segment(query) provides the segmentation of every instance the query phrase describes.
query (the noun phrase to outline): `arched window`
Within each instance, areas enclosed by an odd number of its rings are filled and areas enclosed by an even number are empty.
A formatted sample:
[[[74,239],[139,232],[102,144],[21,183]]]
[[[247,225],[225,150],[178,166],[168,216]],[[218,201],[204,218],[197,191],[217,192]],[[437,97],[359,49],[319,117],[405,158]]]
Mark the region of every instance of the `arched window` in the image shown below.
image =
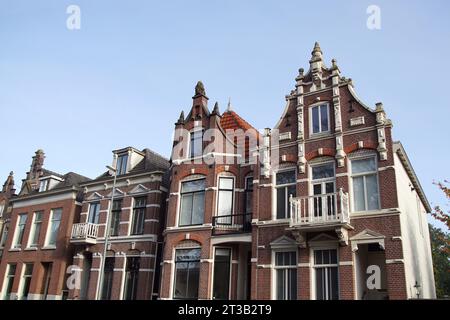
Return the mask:
[[[198,297],[199,282],[201,249],[200,244],[194,241],[187,240],[180,243],[175,250],[175,267],[174,274],[173,297],[175,299],[197,299]]]

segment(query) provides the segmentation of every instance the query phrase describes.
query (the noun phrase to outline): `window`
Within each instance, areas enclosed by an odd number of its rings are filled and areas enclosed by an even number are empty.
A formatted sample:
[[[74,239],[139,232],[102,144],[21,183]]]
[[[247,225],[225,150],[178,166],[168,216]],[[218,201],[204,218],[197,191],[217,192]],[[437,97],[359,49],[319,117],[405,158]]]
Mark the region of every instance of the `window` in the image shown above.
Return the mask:
[[[18,217],[18,223],[16,232],[15,239],[13,247],[16,248],[20,248],[23,239],[24,231],[26,224],[27,218],[27,214],[20,214]]]
[[[214,266],[213,299],[218,299],[225,300],[229,299],[230,277],[231,249],[227,248],[215,248]]]
[[[119,155],[117,159],[116,169],[117,171],[117,175],[121,175],[126,173],[127,172],[128,154],[122,154],[124,155]]]
[[[245,213],[248,214],[252,215],[253,196],[253,177],[246,177],[245,182]]]
[[[113,280],[114,268],[115,259],[112,257],[107,257],[105,261],[104,275],[103,280],[102,292],[101,297],[102,300],[110,300],[111,298]]]
[[[198,297],[199,280],[200,266],[200,258],[201,248],[196,248],[194,249],[176,249],[175,270],[175,276],[174,291],[173,295],[175,299],[197,299]]]
[[[328,104],[323,104],[321,105],[312,107],[310,110],[311,114],[311,128],[310,132],[313,134],[321,133],[330,131],[329,118],[329,109]]]
[[[204,215],[205,189],[206,180],[204,179],[190,181],[183,182],[181,186],[181,202],[180,213],[179,226],[198,225],[203,223]]]
[[[5,280],[3,288],[3,299],[5,300],[9,300],[11,295],[13,285],[15,276],[16,268],[16,264],[8,264],[6,273]]]
[[[33,264],[31,263],[25,263],[23,267],[24,269],[20,287],[19,299],[27,300],[29,291],[32,277],[33,268]]]
[[[99,223],[99,218],[100,204],[99,202],[95,202],[90,204],[89,209],[88,223],[97,224]]]
[[[9,230],[9,224],[4,224],[3,229],[0,240],[0,248],[5,246],[6,244],[7,239]]]
[[[277,219],[281,219],[290,218],[290,214],[289,197],[291,195],[296,198],[296,170],[290,170],[276,173],[276,199],[277,197],[276,206]]]
[[[190,156],[191,158],[195,157],[202,156],[203,152],[203,131],[199,130],[190,133]]]
[[[40,232],[42,224],[43,211],[39,211],[34,213],[34,218],[32,226],[31,233],[30,231],[29,247],[37,247],[39,242]]]
[[[46,245],[54,246],[56,244],[59,228],[61,222],[62,214],[62,210],[63,209],[60,208],[56,209],[52,209],[50,217],[49,229],[49,233]]]
[[[110,235],[113,236],[119,236],[120,219],[122,208],[122,200],[115,200],[113,203],[112,210],[112,214],[110,228]]]
[[[276,300],[297,300],[297,259],[295,251],[290,251],[288,252],[275,252],[275,278]]]
[[[3,215],[3,214],[5,207],[5,203],[3,202],[1,203],[0,204],[0,219]]]
[[[337,300],[339,297],[338,273],[337,250],[333,249],[329,250],[314,250],[314,261],[315,283],[315,291],[317,300]]]
[[[376,157],[371,158],[351,160],[352,176],[353,198],[354,211],[361,211],[376,210],[380,208],[379,201],[378,181],[377,174],[377,168]]]
[[[133,215],[132,228],[132,234],[134,235],[143,234],[144,232],[144,226],[146,207],[146,197],[140,197],[134,199]]]
[[[138,279],[139,277],[140,257],[128,257],[126,264],[125,283],[124,300],[136,300],[137,296]]]
[[[47,298],[49,288],[50,284],[52,269],[52,263],[50,262],[44,262],[46,263],[42,263],[43,271],[41,291],[41,295],[43,300],[46,300]]]
[[[332,216],[336,215],[336,205],[335,184],[335,167],[334,162],[330,163],[316,165],[311,167],[313,196],[312,200],[313,202],[314,218],[324,218],[324,219],[328,216]]]
[[[39,192],[47,191],[48,190],[49,180],[47,179],[43,180],[41,180],[39,186]]]
[[[222,223],[231,224],[231,216],[233,212],[233,199],[234,183],[234,179],[230,177],[220,177],[219,179],[217,209],[217,216],[221,216],[219,223],[222,224]]]

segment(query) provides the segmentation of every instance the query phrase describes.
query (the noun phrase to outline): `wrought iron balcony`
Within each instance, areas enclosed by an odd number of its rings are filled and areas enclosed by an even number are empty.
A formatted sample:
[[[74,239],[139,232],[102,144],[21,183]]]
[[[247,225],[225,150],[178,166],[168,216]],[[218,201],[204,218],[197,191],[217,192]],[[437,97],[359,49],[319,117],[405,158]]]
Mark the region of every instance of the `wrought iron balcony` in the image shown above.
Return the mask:
[[[225,215],[221,216],[214,216],[212,221],[213,225],[213,232],[212,230],[213,235],[229,234],[238,233],[247,233],[251,232],[251,214],[250,213],[246,214]]]
[[[98,224],[88,223],[78,223],[73,225],[72,229],[71,238],[71,242],[74,243],[79,243],[84,244],[88,243],[91,244],[95,244],[97,241],[99,225]]]
[[[321,194],[303,197],[289,197],[291,217],[290,227],[308,227],[344,225],[349,223],[349,206],[348,193],[344,193],[342,188],[337,192],[333,193]]]

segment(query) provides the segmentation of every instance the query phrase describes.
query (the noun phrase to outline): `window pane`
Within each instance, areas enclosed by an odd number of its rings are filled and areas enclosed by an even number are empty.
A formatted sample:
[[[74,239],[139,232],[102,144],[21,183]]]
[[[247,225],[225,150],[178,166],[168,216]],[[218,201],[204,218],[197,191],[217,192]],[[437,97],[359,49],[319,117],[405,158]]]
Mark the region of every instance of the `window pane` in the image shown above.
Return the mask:
[[[378,185],[376,175],[370,175],[366,177],[367,196],[368,210],[374,210],[379,209],[379,202]]]
[[[222,189],[233,189],[233,178],[220,178],[219,181],[219,188]]]
[[[363,177],[356,177],[354,178],[353,179],[353,186],[354,210],[357,211],[364,211],[365,209],[364,187]]]
[[[277,217],[278,219],[282,219],[286,217],[286,188],[277,188]]]
[[[199,156],[202,155],[203,150],[202,141],[203,132],[201,131],[196,131],[191,133],[191,148],[190,153],[191,157]]]
[[[296,177],[295,170],[290,170],[292,171],[286,171],[277,173],[276,176],[276,184],[279,185],[287,184],[296,182]]]
[[[99,216],[100,204],[98,203],[93,203],[91,205],[90,203],[89,213],[88,223],[98,224],[99,222]]]
[[[218,216],[230,215],[232,214],[232,210],[233,192],[231,191],[219,191],[218,212]]]
[[[180,220],[179,225],[188,225],[191,223],[192,203],[192,198],[193,198],[192,194],[185,194],[187,195],[182,195],[181,201]]]
[[[297,269],[295,268],[293,268],[288,271],[288,275],[289,279],[288,278],[289,287],[289,291],[288,289],[289,295],[288,300],[296,300],[297,298]]]
[[[318,107],[314,107],[313,109],[312,107],[312,131],[313,133],[317,133],[320,132],[319,114],[319,109]]]
[[[338,268],[336,267],[329,267],[331,268],[327,268],[328,272],[328,299],[333,300],[338,300],[339,296],[338,279]]]
[[[375,158],[367,158],[369,159],[352,160],[351,163],[352,169],[352,173],[372,172],[376,171],[376,165]]]
[[[174,294],[173,292],[174,298],[181,299],[196,299],[198,296],[199,274],[199,269],[200,249],[180,249],[176,251],[175,276]]]
[[[334,177],[334,163],[328,163],[330,164],[319,165],[321,166],[316,166],[312,167],[312,178],[315,179],[319,179],[330,178]]]
[[[286,284],[285,275],[285,270],[279,269],[280,270],[276,270],[277,278],[277,299],[280,300],[285,300],[285,282]]]
[[[324,274],[326,269],[324,268],[317,268],[315,269],[316,283],[316,299],[319,300],[324,300],[326,299],[325,294],[326,293],[325,288],[325,276]]]
[[[196,191],[201,191],[205,189],[205,179],[199,179],[201,180],[196,180],[184,182],[182,183],[181,192],[184,193]]]
[[[322,132],[327,131],[329,130],[329,126],[328,111],[328,107],[327,105],[323,105],[320,107],[321,117],[321,130]]]
[[[201,193],[195,193],[193,197],[192,220],[192,224],[202,224],[204,219],[204,192],[199,192]]]
[[[215,253],[214,268],[213,296],[214,299],[229,299],[230,270],[230,261],[231,253],[230,249],[216,249]]]
[[[59,229],[61,217],[62,210],[60,209],[56,209],[52,211],[51,220],[50,232],[48,242],[49,245],[55,245],[57,240],[57,237]]]

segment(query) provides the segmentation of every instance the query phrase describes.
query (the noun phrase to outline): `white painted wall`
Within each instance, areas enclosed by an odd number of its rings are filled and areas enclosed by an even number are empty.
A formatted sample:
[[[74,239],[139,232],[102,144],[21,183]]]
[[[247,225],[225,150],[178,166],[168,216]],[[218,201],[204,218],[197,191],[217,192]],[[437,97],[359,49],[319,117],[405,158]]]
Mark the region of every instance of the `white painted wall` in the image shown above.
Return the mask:
[[[419,198],[416,190],[411,190],[412,184],[397,154],[395,152],[394,157],[398,198],[399,203],[402,240],[407,290],[408,298],[416,298],[416,291],[414,287],[416,280],[419,284],[421,293],[420,298],[436,298],[431,252],[431,247],[428,227],[426,210]]]

